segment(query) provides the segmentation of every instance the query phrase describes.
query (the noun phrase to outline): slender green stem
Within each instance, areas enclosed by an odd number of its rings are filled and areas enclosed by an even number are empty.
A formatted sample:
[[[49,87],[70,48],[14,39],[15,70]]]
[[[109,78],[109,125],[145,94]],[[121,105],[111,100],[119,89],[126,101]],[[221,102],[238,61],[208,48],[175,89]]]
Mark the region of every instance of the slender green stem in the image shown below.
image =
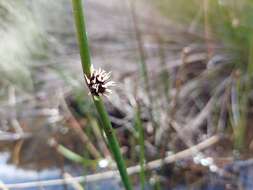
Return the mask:
[[[89,48],[88,39],[86,33],[85,19],[82,7],[82,0],[72,0],[73,9],[73,13],[74,17],[78,40],[80,52],[81,61],[84,74],[85,74],[88,76],[90,76],[91,72],[91,61]]]
[[[170,86],[169,81],[169,75],[168,71],[166,67],[165,52],[164,45],[164,41],[159,37],[159,33],[157,36],[159,47],[159,54],[160,62],[160,66],[162,69],[161,74],[160,72],[161,77],[161,81],[163,85],[163,89],[166,100],[166,104],[169,104],[169,98],[170,100],[169,94],[169,90]],[[166,107],[170,107],[168,106],[166,105]],[[167,110],[168,112],[168,109]]]
[[[235,148],[241,152],[245,147],[244,140],[245,140],[246,124],[246,120],[247,114],[246,116],[247,110],[246,112],[247,104],[247,92],[243,87],[241,79],[242,78],[238,78],[236,82],[237,99],[238,103],[237,108],[237,115],[239,116],[237,120],[237,122],[235,122],[234,136],[235,138]],[[238,97],[239,94],[241,94],[241,97]]]
[[[127,173],[126,166],[121,153],[120,151],[120,147],[118,141],[117,141],[115,133],[111,125],[111,120],[110,122],[109,116],[106,110],[103,102],[101,98],[102,97],[97,97],[93,96],[93,100],[96,107],[98,113],[102,122],[102,127],[104,132],[105,132],[108,142],[109,147],[113,155],[118,167],[119,172],[126,190],[132,190],[132,185],[131,185],[129,177]],[[91,72],[91,62],[89,50],[88,41],[86,33],[85,22],[82,7],[82,0],[72,0],[73,10],[78,39],[82,64],[83,72],[88,76],[90,76]]]
[[[155,176],[155,182],[153,187],[155,187],[152,189],[157,190],[161,190],[161,184],[160,180],[158,176]]]
[[[129,190],[133,189],[132,188],[127,172],[125,165],[125,163],[121,154],[119,144],[116,138],[116,136],[111,124],[109,117],[107,113],[104,105],[101,98],[99,97],[95,97],[97,98],[93,98],[94,102],[102,121],[103,129],[107,137],[108,143],[112,153],[113,153],[114,158],[116,161],[121,177],[126,189]]]
[[[97,162],[96,160],[90,160],[86,159],[80,155],[76,153],[64,146],[59,144],[57,147],[57,151],[61,154],[66,158],[77,163],[81,163],[86,166],[94,166],[98,163]]]
[[[141,189],[144,190],[145,188],[145,153],[144,136],[144,132],[142,123],[140,113],[141,115],[140,107],[141,106],[137,105],[135,117],[135,125],[138,132],[138,138],[140,149],[140,169],[141,167],[140,173]]]
[[[155,120],[153,111],[154,107],[153,97],[152,96],[150,87],[150,83],[149,78],[147,65],[146,60],[146,55],[145,50],[143,46],[143,41],[142,37],[141,32],[138,26],[138,19],[136,13],[135,7],[134,0],[130,0],[130,9],[133,22],[133,25],[136,38],[138,51],[140,60],[140,67],[141,75],[146,93],[149,101],[150,103],[149,112],[154,129],[156,129],[158,125],[156,121]]]

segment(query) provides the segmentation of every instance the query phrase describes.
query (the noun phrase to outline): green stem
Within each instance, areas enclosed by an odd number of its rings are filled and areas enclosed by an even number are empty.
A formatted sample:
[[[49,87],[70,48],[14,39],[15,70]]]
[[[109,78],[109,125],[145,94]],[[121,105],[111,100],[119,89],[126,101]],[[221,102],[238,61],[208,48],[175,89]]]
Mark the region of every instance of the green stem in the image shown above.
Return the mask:
[[[135,5],[133,0],[130,0],[130,9],[133,22],[133,24],[137,45],[140,61],[140,67],[141,75],[143,82],[145,90],[147,94],[148,99],[150,103],[149,112],[151,119],[152,124],[155,130],[157,128],[158,124],[155,120],[153,109],[154,109],[154,105],[153,98],[151,93],[150,86],[148,71],[146,60],[146,54],[143,45],[143,41],[142,37],[141,32],[138,26],[138,19],[136,14]]]
[[[161,190],[161,184],[160,180],[158,176],[155,176],[154,190]]]
[[[93,98],[93,99],[98,112],[102,121],[103,129],[107,137],[108,143],[112,153],[113,153],[114,158],[116,161],[121,177],[126,189],[129,190],[133,189],[132,188],[127,172],[125,165],[125,163],[121,154],[119,144],[116,138],[115,132],[114,131],[111,125],[111,123],[107,112],[101,98],[99,97]]]
[[[90,160],[86,159],[80,155],[76,153],[64,146],[59,144],[57,147],[57,151],[61,154],[66,158],[77,163],[81,163],[86,166],[94,166],[98,163],[97,162],[96,160]]]
[[[80,52],[81,61],[84,74],[85,74],[88,76],[90,76],[91,72],[90,67],[91,69],[91,61],[89,48],[88,39],[86,33],[85,18],[83,13],[82,4],[82,0],[72,0],[73,10],[73,14],[74,16],[76,29],[79,46]]]
[[[144,132],[142,123],[141,118],[141,114],[140,107],[141,106],[137,105],[135,117],[135,125],[138,132],[138,138],[140,149],[140,157],[139,155],[140,161],[140,169],[141,167],[140,173],[141,189],[144,190],[145,188],[145,151],[144,136]]]
[[[105,133],[108,141],[109,147],[112,153],[117,164],[120,175],[121,175],[122,181],[126,189],[127,190],[132,190],[132,185],[131,185],[129,177],[127,173],[126,166],[121,153],[120,151],[120,147],[118,141],[117,141],[115,133],[111,125],[111,120],[110,122],[109,116],[105,108],[103,101],[100,97],[94,97],[93,95],[93,100],[96,107],[98,113],[102,122],[102,126],[103,130]],[[74,19],[75,17],[75,22],[77,33],[81,59],[83,71],[87,76],[90,76],[91,72],[90,68],[91,66],[90,56],[88,43],[88,39],[86,33],[85,23],[84,16],[82,8],[82,0],[72,0]]]

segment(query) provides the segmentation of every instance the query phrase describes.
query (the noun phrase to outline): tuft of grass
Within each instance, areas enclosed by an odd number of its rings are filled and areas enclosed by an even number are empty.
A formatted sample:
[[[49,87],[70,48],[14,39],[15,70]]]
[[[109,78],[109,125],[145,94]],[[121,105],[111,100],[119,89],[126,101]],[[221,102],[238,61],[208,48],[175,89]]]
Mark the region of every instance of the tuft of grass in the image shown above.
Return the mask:
[[[132,185],[131,185],[129,177],[127,173],[126,166],[121,153],[120,150],[119,144],[116,138],[115,131],[113,130],[109,116],[105,108],[105,106],[101,97],[99,96],[92,96],[95,106],[102,122],[102,129],[105,133],[107,138],[108,144],[109,147],[113,155],[118,167],[119,172],[121,176],[122,181],[124,185],[126,190],[132,190]],[[85,74],[88,78],[91,74],[91,62],[89,48],[88,43],[88,39],[86,34],[85,21],[82,6],[82,1],[80,0],[72,0],[73,9],[73,13],[75,21],[76,28],[79,46],[80,50],[80,54],[82,65],[84,76]]]
[[[249,104],[249,95],[251,90],[253,75],[253,35],[251,35],[249,42],[249,49],[248,64],[248,68],[246,73],[247,75],[246,80],[239,79],[237,83],[238,94],[240,94],[239,101],[240,115],[240,119],[234,131],[235,147],[237,150],[241,151],[245,150],[245,141],[247,129],[248,106]],[[242,78],[242,77],[243,76],[239,77]]]
[[[233,76],[233,84],[231,92],[231,106],[229,111],[231,114],[233,130],[234,146],[236,149],[241,151],[246,148],[247,123],[248,121],[249,104],[250,92],[252,87],[253,73],[253,39],[252,35],[253,31],[253,26],[252,22],[253,18],[253,1],[249,0],[232,1],[208,0],[191,0],[187,1],[181,0],[176,1],[170,0],[158,0],[155,3],[162,13],[175,22],[183,24],[189,32],[198,36],[202,36],[202,43],[206,43],[207,51],[209,54],[211,48],[211,53],[208,58],[211,60],[213,55],[220,54],[225,57],[230,56],[229,64],[222,70],[231,72]],[[212,82],[216,82],[215,78]],[[194,23],[194,30],[192,27]],[[231,71],[229,67],[232,67]]]

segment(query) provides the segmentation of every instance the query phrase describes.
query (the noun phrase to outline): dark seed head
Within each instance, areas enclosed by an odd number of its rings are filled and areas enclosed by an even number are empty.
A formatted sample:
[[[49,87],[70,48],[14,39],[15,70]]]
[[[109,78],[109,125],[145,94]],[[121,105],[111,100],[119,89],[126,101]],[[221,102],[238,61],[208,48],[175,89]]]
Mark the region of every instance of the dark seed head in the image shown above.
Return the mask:
[[[90,92],[93,96],[106,95],[106,93],[112,93],[110,92],[112,91],[107,88],[114,85],[114,82],[109,80],[110,76],[110,73],[105,72],[104,70],[98,69],[99,70],[92,69],[92,72],[90,78],[89,78],[86,76],[85,76],[88,86],[90,90]]]

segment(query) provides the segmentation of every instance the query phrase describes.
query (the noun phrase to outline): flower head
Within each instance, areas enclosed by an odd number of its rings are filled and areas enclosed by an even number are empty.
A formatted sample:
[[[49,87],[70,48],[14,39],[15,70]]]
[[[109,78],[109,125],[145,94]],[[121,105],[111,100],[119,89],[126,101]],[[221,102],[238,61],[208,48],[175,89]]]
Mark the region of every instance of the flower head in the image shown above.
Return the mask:
[[[90,94],[91,94],[94,96],[98,96],[103,95],[107,96],[108,93],[111,93],[111,90],[109,89],[108,88],[115,85],[116,84],[112,81],[110,81],[111,72],[107,72],[99,68],[98,70],[92,68],[90,77],[85,76],[87,83],[88,86],[90,90]]]

